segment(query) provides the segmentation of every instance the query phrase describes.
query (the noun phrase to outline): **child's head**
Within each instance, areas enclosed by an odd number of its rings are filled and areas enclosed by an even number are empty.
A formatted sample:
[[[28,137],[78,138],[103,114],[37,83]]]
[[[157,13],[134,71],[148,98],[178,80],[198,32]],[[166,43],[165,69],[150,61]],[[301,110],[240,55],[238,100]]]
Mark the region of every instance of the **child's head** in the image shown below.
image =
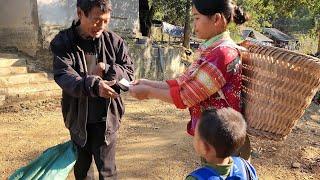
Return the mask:
[[[241,8],[232,4],[232,0],[192,0],[193,4],[192,12],[194,19],[194,29],[197,37],[201,39],[209,39],[221,33],[227,29],[227,25],[233,20],[236,24],[242,24],[248,20],[248,18]]]
[[[194,140],[194,147],[197,153],[201,156],[205,157],[210,156],[214,156],[218,158],[225,158],[230,156],[233,154],[244,144],[246,136],[246,123],[242,115],[238,112],[231,108],[224,108],[217,110],[207,110],[203,112],[201,118],[196,127],[195,135]]]

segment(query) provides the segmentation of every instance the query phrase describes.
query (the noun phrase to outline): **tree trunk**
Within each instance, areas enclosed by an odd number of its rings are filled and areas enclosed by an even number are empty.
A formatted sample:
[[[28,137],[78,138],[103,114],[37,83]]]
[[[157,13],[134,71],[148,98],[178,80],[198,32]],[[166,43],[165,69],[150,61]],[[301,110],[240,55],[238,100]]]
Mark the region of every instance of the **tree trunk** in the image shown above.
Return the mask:
[[[320,27],[318,30],[318,48],[317,52],[320,53]]]
[[[191,29],[190,18],[191,4],[191,0],[187,0],[186,5],[185,23],[184,28],[184,33],[183,46],[187,48],[190,48],[190,43]]]
[[[151,29],[153,12],[153,8],[150,9],[149,6],[148,0],[139,0],[139,14],[140,26],[140,30],[142,34],[142,36],[145,36],[150,37],[151,33]]]

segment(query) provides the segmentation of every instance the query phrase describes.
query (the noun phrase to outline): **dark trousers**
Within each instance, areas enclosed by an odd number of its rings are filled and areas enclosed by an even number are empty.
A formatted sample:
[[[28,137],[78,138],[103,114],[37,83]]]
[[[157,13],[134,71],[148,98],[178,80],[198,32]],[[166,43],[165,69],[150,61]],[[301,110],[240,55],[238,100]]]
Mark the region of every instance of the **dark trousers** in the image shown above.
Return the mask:
[[[115,161],[116,136],[116,134],[111,135],[111,136],[106,143],[105,138],[105,133],[106,125],[104,121],[100,123],[90,124],[87,125],[87,132],[88,134],[86,146],[84,147],[77,146],[78,158],[74,167],[74,173],[76,180],[94,179],[94,174],[92,161],[93,157],[99,173],[99,180],[113,179],[117,179],[117,175]]]

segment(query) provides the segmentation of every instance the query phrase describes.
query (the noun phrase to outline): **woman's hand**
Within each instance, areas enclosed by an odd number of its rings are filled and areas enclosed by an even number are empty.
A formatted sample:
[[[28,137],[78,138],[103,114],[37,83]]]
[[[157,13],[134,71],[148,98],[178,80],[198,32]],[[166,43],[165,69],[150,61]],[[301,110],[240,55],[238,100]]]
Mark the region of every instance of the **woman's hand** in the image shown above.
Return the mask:
[[[139,79],[135,80],[131,82],[130,81],[130,85],[134,86],[137,85],[147,85],[147,87],[150,83],[150,80],[146,79]]]
[[[169,87],[167,83],[162,81],[154,81],[146,79],[139,79],[137,80],[136,80],[130,83],[130,85],[134,86],[137,85],[145,85],[153,88],[160,89],[169,89]]]
[[[141,80],[143,81],[139,80],[138,82],[134,83],[136,85],[131,85],[129,88],[129,94],[133,97],[139,100],[150,99],[157,99],[173,104],[173,102],[172,98],[170,94],[170,90],[167,84],[168,83],[153,81],[154,82],[152,85],[152,81],[146,80],[147,81]],[[146,82],[148,84],[150,81],[151,83],[150,85],[145,85]],[[156,86],[160,85],[159,86],[159,87]]]
[[[151,87],[148,86],[143,84],[141,83],[142,82],[138,83],[129,87],[129,92],[131,96],[139,100],[141,100],[148,99],[149,97],[150,91],[149,91]]]

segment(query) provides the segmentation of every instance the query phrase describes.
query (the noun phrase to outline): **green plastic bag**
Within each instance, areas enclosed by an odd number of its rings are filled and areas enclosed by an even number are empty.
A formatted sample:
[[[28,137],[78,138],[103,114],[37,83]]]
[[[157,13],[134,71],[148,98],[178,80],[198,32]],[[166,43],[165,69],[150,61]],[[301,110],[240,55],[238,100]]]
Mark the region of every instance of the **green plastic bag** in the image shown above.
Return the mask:
[[[52,147],[43,152],[39,157],[26,166],[19,169],[9,177],[9,180],[62,180],[67,178],[69,174],[76,162],[77,156],[76,148],[72,141],[68,141],[68,142]]]

